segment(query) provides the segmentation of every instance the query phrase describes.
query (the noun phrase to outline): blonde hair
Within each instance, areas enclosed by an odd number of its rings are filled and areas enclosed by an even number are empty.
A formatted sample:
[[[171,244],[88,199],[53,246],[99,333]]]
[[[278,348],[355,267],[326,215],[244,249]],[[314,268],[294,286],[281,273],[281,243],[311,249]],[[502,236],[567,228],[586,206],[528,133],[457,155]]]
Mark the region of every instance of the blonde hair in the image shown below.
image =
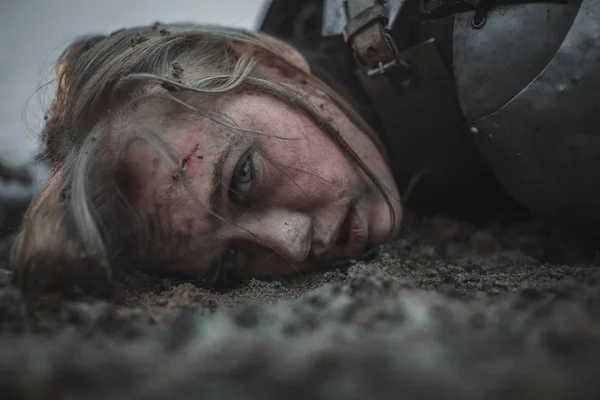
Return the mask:
[[[137,263],[149,243],[147,231],[132,205],[134,194],[129,188],[134,180],[124,160],[109,146],[107,133],[119,107],[142,96],[164,97],[222,124],[228,123],[216,114],[193,106],[184,100],[182,94],[188,92],[208,96],[244,91],[265,92],[302,111],[319,124],[328,135],[352,157],[375,184],[387,200],[394,221],[394,209],[385,189],[338,133],[314,108],[283,83],[256,74],[254,67],[265,57],[272,57],[294,69],[312,86],[324,93],[364,132],[371,137],[385,157],[385,152],[375,132],[344,99],[316,77],[295,67],[278,43],[259,34],[224,27],[177,25],[162,26],[156,25],[117,31],[107,36],[84,37],[74,42],[60,57],[55,68],[57,91],[42,136],[45,146],[45,156],[51,166],[49,181],[30,206],[13,250],[12,264],[16,280],[24,289],[35,292],[78,288],[87,292],[103,295],[110,294],[114,272]],[[178,162],[158,136],[149,134],[142,138],[158,148],[175,166]],[[233,41],[251,44],[256,51],[240,54],[232,46]],[[191,65],[196,74],[179,76],[179,63]],[[149,85],[160,90],[147,91]]]

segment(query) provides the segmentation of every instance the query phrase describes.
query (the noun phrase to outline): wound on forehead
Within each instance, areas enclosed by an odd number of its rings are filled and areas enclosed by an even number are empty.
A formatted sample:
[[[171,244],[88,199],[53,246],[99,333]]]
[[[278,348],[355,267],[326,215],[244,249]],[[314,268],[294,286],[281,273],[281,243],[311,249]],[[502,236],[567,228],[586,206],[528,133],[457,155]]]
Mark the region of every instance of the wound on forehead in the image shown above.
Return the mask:
[[[173,180],[177,181],[181,179],[184,175],[190,165],[192,161],[192,157],[199,149],[199,143],[196,143],[191,149],[181,160],[178,167],[174,171],[172,176]]]

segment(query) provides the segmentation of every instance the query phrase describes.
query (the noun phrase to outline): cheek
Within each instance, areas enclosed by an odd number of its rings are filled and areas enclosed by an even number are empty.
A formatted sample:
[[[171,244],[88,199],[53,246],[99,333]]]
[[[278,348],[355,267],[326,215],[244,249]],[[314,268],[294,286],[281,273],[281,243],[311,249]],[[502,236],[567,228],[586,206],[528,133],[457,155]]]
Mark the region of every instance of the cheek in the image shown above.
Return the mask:
[[[318,132],[305,140],[299,141],[297,151],[299,162],[304,164],[306,173],[304,177],[319,182],[340,183],[355,179],[352,164],[341,149],[327,137],[324,133]]]
[[[355,181],[357,178],[351,166],[333,143],[328,144],[309,139],[304,139],[296,141],[288,141],[285,145],[279,144],[269,149],[269,154],[274,154],[269,159],[261,159],[261,166],[265,171],[265,178],[267,186],[262,192],[268,194],[263,204],[272,205],[294,202],[307,207],[338,199],[345,192],[350,182]]]
[[[289,174],[301,174],[302,172],[315,175],[317,177],[329,179],[336,177],[343,177],[349,169],[352,169],[351,164],[342,151],[332,140],[328,138],[324,132],[316,131],[316,128],[307,128],[304,137],[287,140],[279,140],[275,143],[270,150],[282,164],[292,167],[296,171],[290,171]]]

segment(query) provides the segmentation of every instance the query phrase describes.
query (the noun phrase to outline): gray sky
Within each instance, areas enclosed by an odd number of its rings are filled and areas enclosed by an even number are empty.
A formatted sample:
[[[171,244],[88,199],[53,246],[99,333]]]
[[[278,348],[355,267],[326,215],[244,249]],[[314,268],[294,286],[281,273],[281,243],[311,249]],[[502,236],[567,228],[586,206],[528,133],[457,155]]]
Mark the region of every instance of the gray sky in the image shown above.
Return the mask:
[[[163,23],[176,22],[187,22],[210,23],[254,29],[265,0],[96,0],[0,0],[0,159],[9,164],[16,165],[26,162],[39,148],[37,137],[41,128],[44,111],[50,103],[52,92],[48,90],[36,93],[37,89],[50,80],[53,63],[67,45],[80,34],[105,33],[125,27],[152,23],[158,20]]]

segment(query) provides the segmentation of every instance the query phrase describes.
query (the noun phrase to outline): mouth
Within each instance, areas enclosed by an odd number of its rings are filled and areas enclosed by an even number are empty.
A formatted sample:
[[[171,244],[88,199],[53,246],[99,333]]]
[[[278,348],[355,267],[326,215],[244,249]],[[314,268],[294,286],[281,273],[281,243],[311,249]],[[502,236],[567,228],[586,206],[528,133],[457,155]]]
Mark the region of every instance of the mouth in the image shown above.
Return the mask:
[[[365,252],[368,242],[368,232],[367,221],[364,214],[353,204],[350,208],[342,225],[332,254],[335,259],[357,259]]]

